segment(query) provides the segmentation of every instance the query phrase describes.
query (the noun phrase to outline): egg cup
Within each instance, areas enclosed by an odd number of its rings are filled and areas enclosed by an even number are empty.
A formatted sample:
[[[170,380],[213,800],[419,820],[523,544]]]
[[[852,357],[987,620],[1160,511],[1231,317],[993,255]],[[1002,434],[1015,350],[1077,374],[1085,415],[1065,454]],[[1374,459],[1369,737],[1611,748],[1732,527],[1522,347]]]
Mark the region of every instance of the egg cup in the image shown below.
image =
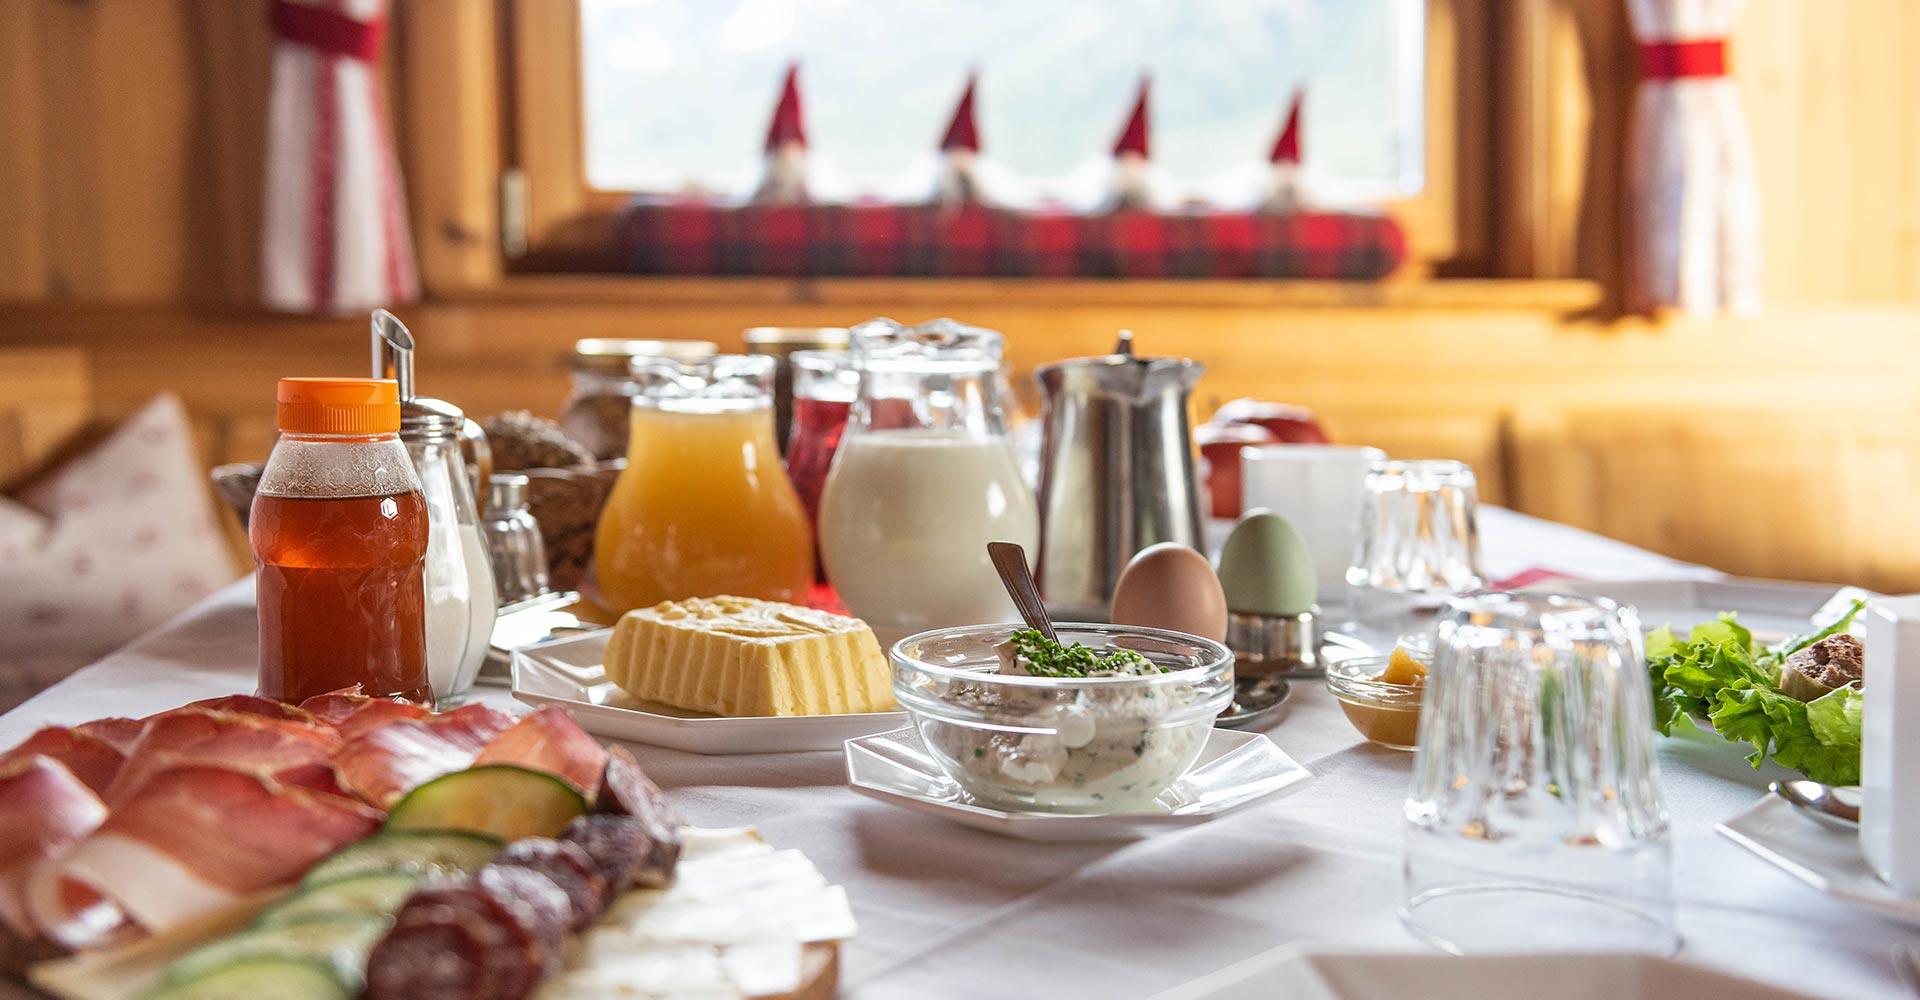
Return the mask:
[[[1226,645],[1234,653],[1236,677],[1245,678],[1280,674],[1291,677],[1315,677],[1324,675],[1326,669],[1318,653],[1321,637],[1316,609],[1291,615],[1276,615],[1229,612]]]

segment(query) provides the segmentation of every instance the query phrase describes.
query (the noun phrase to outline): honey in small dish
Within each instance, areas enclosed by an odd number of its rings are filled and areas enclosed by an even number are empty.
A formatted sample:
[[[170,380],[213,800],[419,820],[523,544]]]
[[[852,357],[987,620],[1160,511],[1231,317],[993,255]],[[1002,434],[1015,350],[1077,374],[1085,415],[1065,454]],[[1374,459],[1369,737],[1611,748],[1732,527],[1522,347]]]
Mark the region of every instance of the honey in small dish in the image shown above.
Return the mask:
[[[1383,665],[1376,659],[1335,664],[1327,670],[1327,683],[1350,721],[1364,738],[1392,749],[1413,750],[1417,744],[1421,704],[1428,668],[1402,647],[1396,647]]]

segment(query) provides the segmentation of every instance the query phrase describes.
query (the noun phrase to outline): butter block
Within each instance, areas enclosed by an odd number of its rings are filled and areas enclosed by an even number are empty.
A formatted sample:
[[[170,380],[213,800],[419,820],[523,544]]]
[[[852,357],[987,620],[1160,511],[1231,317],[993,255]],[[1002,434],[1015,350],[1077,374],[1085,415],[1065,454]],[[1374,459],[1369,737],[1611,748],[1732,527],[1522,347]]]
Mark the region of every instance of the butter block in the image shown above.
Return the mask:
[[[893,711],[888,664],[871,629],[860,620],[791,605],[748,598],[724,596],[668,602],[627,612],[616,625],[604,655],[607,678],[634,698],[728,717],[817,715]]]

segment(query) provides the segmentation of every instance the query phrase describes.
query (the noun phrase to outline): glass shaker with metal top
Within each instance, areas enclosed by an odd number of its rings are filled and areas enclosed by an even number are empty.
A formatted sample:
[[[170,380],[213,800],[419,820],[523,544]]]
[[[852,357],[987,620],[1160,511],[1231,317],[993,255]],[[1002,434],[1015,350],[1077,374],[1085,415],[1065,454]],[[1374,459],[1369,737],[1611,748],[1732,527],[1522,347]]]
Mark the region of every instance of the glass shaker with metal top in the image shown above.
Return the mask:
[[[503,606],[545,594],[551,590],[546,555],[538,525],[528,509],[527,492],[530,477],[516,472],[491,476],[490,495],[483,523],[484,532],[488,546],[498,602]]]
[[[428,509],[428,543],[424,574],[428,675],[436,701],[457,700],[470,689],[488,650],[497,609],[490,557],[479,526],[478,505],[471,486],[472,478],[462,447],[469,423],[461,410],[444,401],[414,395],[413,337],[394,315],[380,309],[373,319],[374,366],[397,382],[401,401],[400,439],[414,465]]]

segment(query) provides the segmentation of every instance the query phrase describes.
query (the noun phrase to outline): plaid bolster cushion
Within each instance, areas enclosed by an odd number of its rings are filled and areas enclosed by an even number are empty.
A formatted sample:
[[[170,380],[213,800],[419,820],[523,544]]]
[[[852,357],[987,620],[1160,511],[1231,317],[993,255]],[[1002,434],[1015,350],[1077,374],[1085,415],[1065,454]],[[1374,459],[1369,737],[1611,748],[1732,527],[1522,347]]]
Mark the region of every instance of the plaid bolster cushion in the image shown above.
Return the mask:
[[[969,276],[1170,278],[1289,278],[1372,280],[1388,276],[1407,254],[1403,232],[1393,220],[1382,216],[1312,212],[1286,214],[1121,212],[1085,216],[1046,212],[1013,212],[977,206],[885,205],[718,206],[697,202],[641,201],[627,210],[619,225],[623,249],[633,271],[650,274],[817,276]]]

